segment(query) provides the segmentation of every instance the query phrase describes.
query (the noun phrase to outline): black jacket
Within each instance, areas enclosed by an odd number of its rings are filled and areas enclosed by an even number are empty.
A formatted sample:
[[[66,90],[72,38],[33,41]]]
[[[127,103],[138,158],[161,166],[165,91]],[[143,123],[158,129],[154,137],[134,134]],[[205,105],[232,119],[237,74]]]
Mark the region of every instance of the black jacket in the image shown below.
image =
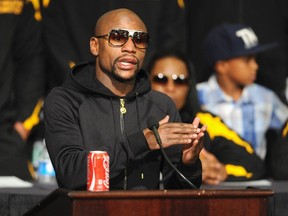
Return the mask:
[[[13,127],[16,122],[22,122],[26,130],[32,130],[39,123],[39,111],[42,104],[40,100],[43,96],[44,88],[44,58],[41,29],[41,23],[35,19],[35,9],[30,1],[20,1],[9,0],[7,1],[0,1],[0,175],[11,175],[19,177],[23,179],[31,179],[31,175],[28,169],[27,162],[27,142],[22,139],[17,131]],[[33,1],[35,4],[37,1]]]
[[[107,151],[110,157],[110,189],[123,189],[125,173],[127,178],[127,189],[159,189],[159,175],[161,170],[163,176],[165,188],[189,188],[189,186],[179,175],[174,172],[162,157],[160,150],[151,151],[142,132],[147,126],[147,118],[153,115],[159,120],[169,115],[172,122],[180,122],[180,116],[172,100],[164,94],[151,90],[147,74],[142,70],[138,73],[136,86],[133,91],[123,98],[115,95],[95,78],[95,63],[77,65],[62,87],[55,87],[45,101],[44,115],[45,121],[45,137],[49,153],[56,172],[57,179],[60,187],[71,189],[85,189],[87,180],[87,153],[92,150],[102,150]],[[182,147],[178,145],[166,149],[169,158],[188,179],[198,187],[201,183],[201,163],[199,159],[194,166],[186,167],[181,162]],[[126,113],[122,115],[120,111],[120,102],[122,98],[125,103]],[[140,178],[144,173],[144,179]]]
[[[38,100],[43,96],[44,82],[44,57],[40,22],[36,21],[34,18],[35,11],[31,3],[27,4],[23,1],[21,6],[21,0],[16,5],[15,1],[7,1],[7,6],[6,10],[11,10],[10,12],[5,11],[5,7],[0,9],[0,78],[0,124],[3,125],[5,123],[19,121],[23,122],[32,114],[33,110],[36,105]],[[17,10],[23,7],[18,15]],[[16,11],[12,11],[14,5]]]

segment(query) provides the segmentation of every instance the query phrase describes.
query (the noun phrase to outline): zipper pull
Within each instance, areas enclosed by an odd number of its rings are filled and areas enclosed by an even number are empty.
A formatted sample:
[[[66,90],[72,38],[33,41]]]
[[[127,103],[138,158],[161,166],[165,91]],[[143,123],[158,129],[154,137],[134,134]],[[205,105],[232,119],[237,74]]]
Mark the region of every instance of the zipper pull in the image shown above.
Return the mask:
[[[123,98],[120,98],[120,112],[121,114],[125,114],[127,111],[125,107],[125,102]]]

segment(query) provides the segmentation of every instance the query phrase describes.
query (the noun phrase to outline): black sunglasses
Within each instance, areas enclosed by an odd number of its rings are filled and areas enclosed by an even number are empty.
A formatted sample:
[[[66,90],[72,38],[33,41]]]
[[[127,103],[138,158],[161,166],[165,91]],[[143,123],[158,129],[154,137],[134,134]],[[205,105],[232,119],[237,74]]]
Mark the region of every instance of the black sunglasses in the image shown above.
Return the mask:
[[[187,85],[189,84],[189,78],[182,74],[179,75],[173,74],[171,77],[175,85],[180,85],[178,86]],[[164,73],[160,73],[158,74],[154,76],[153,75],[152,81],[158,84],[166,85],[168,83],[169,77],[163,74]]]
[[[150,40],[150,36],[148,33],[140,31],[127,30],[119,29],[112,29],[109,34],[98,36],[94,36],[97,38],[104,38],[108,36],[108,40],[109,44],[113,46],[119,47],[123,46],[128,40],[130,36],[131,37],[133,42],[136,47],[140,49],[144,49],[148,48]]]

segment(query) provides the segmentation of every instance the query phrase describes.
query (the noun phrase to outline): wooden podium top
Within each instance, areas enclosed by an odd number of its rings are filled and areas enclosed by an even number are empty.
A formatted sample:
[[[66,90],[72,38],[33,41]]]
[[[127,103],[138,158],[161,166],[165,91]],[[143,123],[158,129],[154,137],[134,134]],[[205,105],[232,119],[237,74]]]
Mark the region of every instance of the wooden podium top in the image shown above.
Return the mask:
[[[67,196],[72,199],[83,199],[81,198],[90,199],[101,199],[119,198],[117,199],[126,198],[176,198],[180,197],[185,198],[222,198],[227,197],[225,198],[240,197],[267,197],[273,195],[273,191],[268,189],[256,189],[234,190],[214,190],[206,189],[208,190],[203,189],[195,190],[148,190],[126,191],[120,191],[122,190],[116,191],[99,192],[77,191],[69,191],[62,189],[56,189],[52,194],[59,196]]]
[[[269,197],[273,195],[273,191],[266,189],[225,190],[205,190],[201,189],[197,190],[155,190],[123,191],[94,192],[82,191],[69,191],[61,189],[57,189],[50,194],[35,207],[24,215],[39,215],[43,216],[48,215],[67,215],[71,216],[98,215],[120,215],[133,215],[137,216],[146,215],[166,215],[170,216],[175,215],[191,215],[191,211],[195,215],[222,215],[220,216],[231,215],[268,215],[267,203]]]

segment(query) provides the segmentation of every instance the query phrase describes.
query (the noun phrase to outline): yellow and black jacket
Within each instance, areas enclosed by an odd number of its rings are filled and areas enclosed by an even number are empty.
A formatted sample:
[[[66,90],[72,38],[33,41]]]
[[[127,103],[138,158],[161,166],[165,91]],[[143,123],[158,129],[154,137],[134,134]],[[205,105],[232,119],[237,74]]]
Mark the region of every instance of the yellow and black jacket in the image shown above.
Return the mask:
[[[208,126],[207,130],[209,137],[210,143],[204,147],[210,152],[215,155],[218,160],[225,165],[226,171],[228,176],[227,181],[247,181],[261,179],[266,176],[265,171],[265,162],[257,156],[254,150],[250,144],[241,137],[234,131],[227,126],[219,117],[212,114],[208,112],[198,112],[197,115],[201,120],[201,124]]]

